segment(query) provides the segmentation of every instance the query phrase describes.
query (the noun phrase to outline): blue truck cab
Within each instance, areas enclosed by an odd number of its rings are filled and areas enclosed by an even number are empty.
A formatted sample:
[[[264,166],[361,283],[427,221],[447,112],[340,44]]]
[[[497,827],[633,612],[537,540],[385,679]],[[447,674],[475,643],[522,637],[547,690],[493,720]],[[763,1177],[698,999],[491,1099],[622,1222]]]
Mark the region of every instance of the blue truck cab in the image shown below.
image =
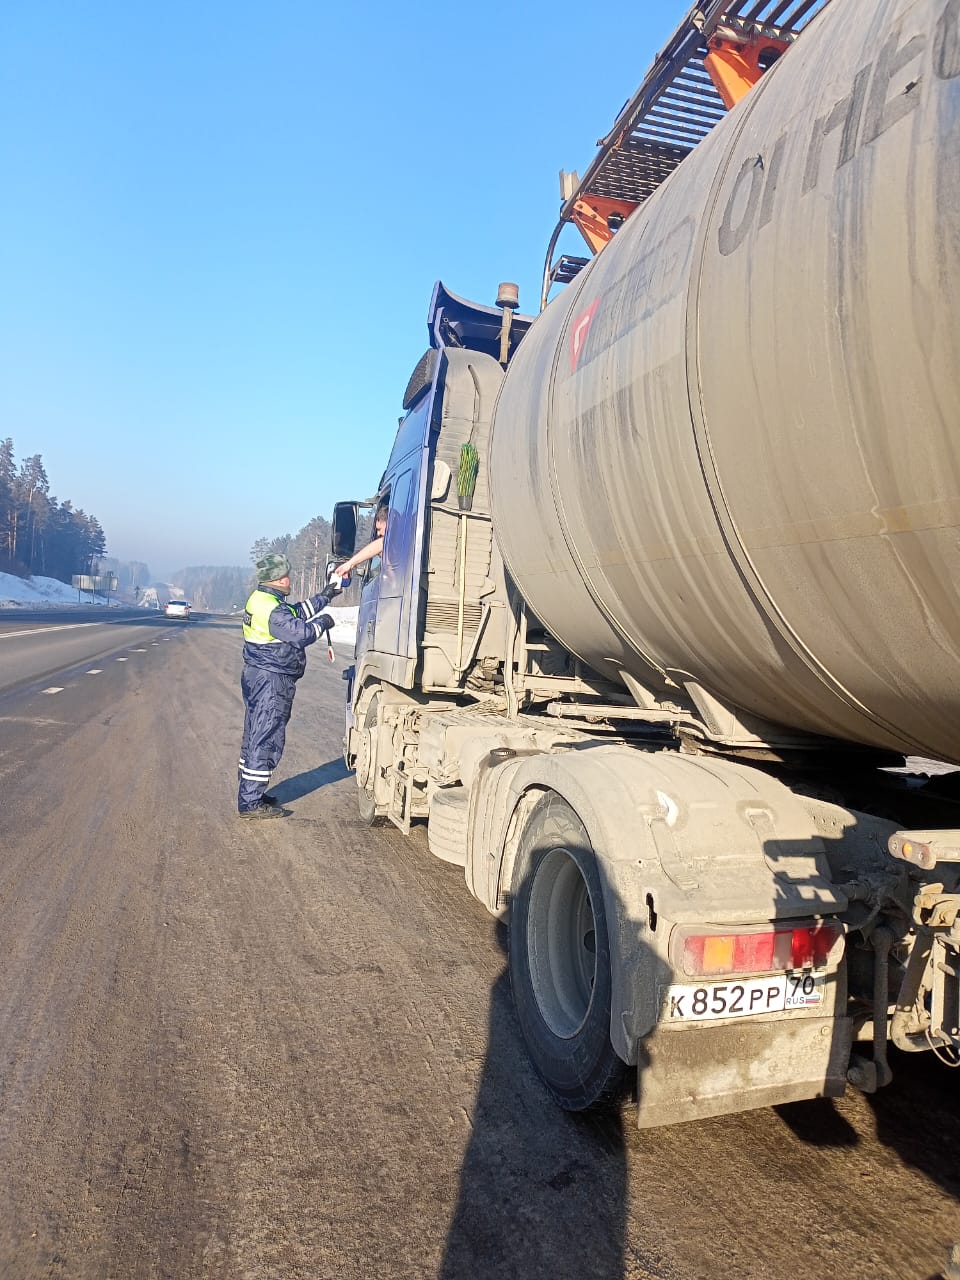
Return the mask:
[[[469,683],[473,692],[502,683],[508,604],[503,567],[492,534],[489,493],[485,463],[493,409],[504,373],[501,354],[508,360],[533,320],[502,309],[467,302],[436,283],[427,317],[430,345],[412,373],[402,400],[404,413],[376,495],[365,502],[338,503],[334,513],[334,557],[353,554],[362,510],[386,501],[389,511],[382,555],[364,565],[354,665],[344,674],[348,684],[345,760],[353,768],[363,750],[356,728],[390,700],[446,697],[454,703]],[[468,498],[457,490],[462,446],[471,444],[480,458],[473,492]]]

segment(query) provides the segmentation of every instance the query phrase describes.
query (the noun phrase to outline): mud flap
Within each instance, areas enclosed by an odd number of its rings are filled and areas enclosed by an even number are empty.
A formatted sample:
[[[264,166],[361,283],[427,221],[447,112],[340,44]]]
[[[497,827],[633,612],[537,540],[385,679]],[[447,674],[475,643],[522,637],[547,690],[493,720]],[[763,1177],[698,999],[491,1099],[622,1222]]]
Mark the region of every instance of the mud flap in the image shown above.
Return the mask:
[[[758,1022],[672,1028],[661,1025],[642,1047],[638,1067],[638,1128],[645,1129],[817,1097],[840,1097],[844,1092],[852,1038],[852,1020],[845,1018],[795,1018]]]

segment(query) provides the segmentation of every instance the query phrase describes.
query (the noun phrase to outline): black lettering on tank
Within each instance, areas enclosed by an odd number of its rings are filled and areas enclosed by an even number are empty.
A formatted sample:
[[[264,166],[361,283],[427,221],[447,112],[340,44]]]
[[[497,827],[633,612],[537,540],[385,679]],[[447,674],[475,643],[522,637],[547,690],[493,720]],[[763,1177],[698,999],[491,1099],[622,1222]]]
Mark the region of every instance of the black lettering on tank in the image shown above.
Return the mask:
[[[877,59],[864,116],[862,145],[870,143],[916,107],[920,97],[916,91],[921,79],[920,75],[903,85],[890,97],[890,88],[892,80],[921,54],[925,45],[925,37],[921,34],[915,35],[898,49],[901,34],[899,28],[888,37]]]
[[[774,144],[770,158],[765,167],[765,178],[763,188],[763,193],[758,221],[758,229],[764,227],[771,219],[773,214],[777,185],[782,166],[787,138],[787,134],[782,134]]]
[[[744,161],[732,187],[719,230],[718,241],[719,252],[725,256],[734,252],[744,240],[751,227],[761,195],[764,179],[763,161],[761,156],[751,156]],[[748,181],[749,185],[744,196],[742,189]]]
[[[936,76],[942,80],[949,80],[960,75],[960,0],[948,0],[935,29],[933,45],[933,66]]]
[[[871,63],[857,71],[850,93],[834,105],[829,112],[817,118],[814,124],[809,143],[801,190],[801,194],[805,195],[816,186],[819,179],[823,145],[827,137],[837,128],[842,125],[837,165],[838,169],[850,160],[856,151],[858,134],[865,96],[872,69]]]

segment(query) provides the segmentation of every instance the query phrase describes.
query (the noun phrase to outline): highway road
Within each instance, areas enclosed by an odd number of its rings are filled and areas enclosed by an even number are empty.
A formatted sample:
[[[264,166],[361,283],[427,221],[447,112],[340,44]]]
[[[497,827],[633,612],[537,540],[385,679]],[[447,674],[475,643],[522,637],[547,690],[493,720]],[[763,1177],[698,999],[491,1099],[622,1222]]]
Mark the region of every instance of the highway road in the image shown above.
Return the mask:
[[[148,634],[152,637],[159,629],[172,626],[160,613],[131,609],[78,609],[0,610],[0,691],[37,680],[44,676],[120,652]]]
[[[466,893],[459,871],[430,859],[423,834],[360,825],[354,785],[340,761],[344,654],[332,667],[317,646],[299,693],[275,791],[294,813],[284,821],[249,825],[234,816],[241,711],[237,623],[215,618],[178,625],[127,617],[58,633],[0,626],[0,891],[0,1277],[72,1280],[487,1280],[744,1280],[809,1276],[822,1280],[926,1280],[940,1273],[947,1243],[960,1238],[959,1078],[926,1055],[896,1060],[897,1082],[883,1093],[772,1109],[639,1134],[629,1105],[598,1119],[555,1110],[526,1061],[513,1016],[500,929]]]

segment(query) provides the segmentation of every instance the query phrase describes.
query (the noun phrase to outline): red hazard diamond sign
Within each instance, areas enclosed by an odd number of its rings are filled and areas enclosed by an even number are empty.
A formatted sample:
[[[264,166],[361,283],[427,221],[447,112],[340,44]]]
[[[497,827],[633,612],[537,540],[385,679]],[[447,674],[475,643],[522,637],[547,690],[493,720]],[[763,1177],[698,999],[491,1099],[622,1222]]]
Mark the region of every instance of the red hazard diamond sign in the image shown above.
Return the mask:
[[[575,319],[571,330],[570,349],[570,368],[571,374],[575,372],[595,313],[601,299],[597,298]]]

